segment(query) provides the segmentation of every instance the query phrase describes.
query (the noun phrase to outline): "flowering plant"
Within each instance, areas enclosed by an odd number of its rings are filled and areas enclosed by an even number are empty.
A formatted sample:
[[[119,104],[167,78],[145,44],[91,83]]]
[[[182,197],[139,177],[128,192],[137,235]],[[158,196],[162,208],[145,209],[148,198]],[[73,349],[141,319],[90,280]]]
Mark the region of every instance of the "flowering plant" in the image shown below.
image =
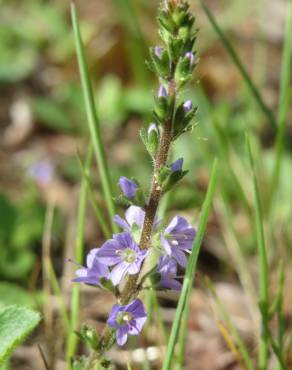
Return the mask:
[[[196,110],[191,100],[181,101],[180,92],[191,79],[193,71],[196,66],[196,55],[194,48],[197,32],[193,27],[195,19],[189,10],[189,3],[184,0],[168,0],[161,6],[158,18],[160,36],[164,45],[151,48],[148,66],[157,76],[159,85],[154,97],[153,121],[141,129],[140,136],[153,162],[153,173],[150,190],[147,197],[137,181],[123,176],[118,180],[121,192],[116,201],[127,206],[124,219],[118,215],[113,216],[114,223],[121,228],[121,232],[115,234],[100,247],[90,251],[87,258],[87,266],[76,270],[77,277],[73,281],[88,284],[109,290],[115,295],[117,302],[113,307],[103,333],[99,335],[93,330],[86,328],[79,333],[80,338],[94,350],[86,363],[86,369],[94,369],[96,363],[101,363],[107,350],[115,343],[121,346],[125,344],[129,335],[139,335],[148,317],[143,304],[138,296],[145,288],[146,277],[151,283],[151,289],[167,289],[180,290],[181,284],[177,275],[178,267],[185,268],[187,264],[187,257],[193,248],[196,231],[188,221],[180,216],[175,216],[167,227],[163,227],[163,221],[157,219],[157,211],[161,198],[179,182],[187,173],[183,168],[183,158],[179,158],[173,163],[169,163],[169,153],[172,144],[179,136],[193,128]],[[153,248],[160,254],[155,266],[149,266],[147,261]]]

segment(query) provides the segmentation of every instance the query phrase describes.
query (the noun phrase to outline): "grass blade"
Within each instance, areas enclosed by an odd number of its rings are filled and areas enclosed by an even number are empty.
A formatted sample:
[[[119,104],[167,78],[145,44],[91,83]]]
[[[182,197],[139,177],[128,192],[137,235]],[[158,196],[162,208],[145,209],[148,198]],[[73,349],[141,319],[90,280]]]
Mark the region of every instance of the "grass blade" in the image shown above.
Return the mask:
[[[238,69],[255,100],[259,107],[267,118],[273,129],[276,129],[277,127],[276,121],[272,111],[270,109],[265,103],[262,98],[261,95],[252,80],[248,72],[244,66],[235,50],[230,42],[225,35],[216,21],[215,18],[206,5],[204,0],[200,0],[202,7],[216,33],[217,33],[235,65]]]
[[[257,182],[254,162],[250,142],[247,135],[247,145],[250,164],[253,175],[253,185],[255,205],[255,220],[259,262],[259,301],[261,312],[261,333],[259,347],[259,370],[265,370],[267,367],[269,355],[269,332],[268,323],[269,319],[268,314],[269,307],[268,270],[268,265],[266,247],[264,233],[262,212],[261,208],[259,190]]]
[[[172,362],[174,350],[177,340],[179,330],[184,311],[188,303],[194,279],[194,275],[196,268],[197,261],[207,224],[208,217],[211,206],[216,183],[217,179],[217,160],[215,160],[213,165],[211,177],[204,203],[200,222],[197,233],[187,267],[185,275],[181,293],[174,319],[168,344],[166,356],[163,365],[162,370],[169,370]],[[185,331],[187,327],[185,327],[180,330]]]
[[[289,108],[289,102],[291,98],[291,95],[289,91],[290,87],[291,75],[292,51],[292,1],[290,0],[288,4],[288,8],[286,26],[285,37],[283,51],[281,72],[280,89],[279,103],[278,114],[277,121],[278,119],[278,130],[276,138],[276,157],[272,180],[272,195],[274,194],[278,186],[280,172],[281,170],[281,163],[285,140],[284,141],[285,134],[285,130],[287,122],[287,115]]]
[[[104,147],[102,141],[99,122],[94,101],[93,91],[85,56],[84,47],[82,41],[77,11],[75,3],[71,1],[71,15],[78,62],[86,110],[90,133],[98,165],[103,191],[108,210],[111,220],[111,224],[114,231],[117,230],[116,226],[113,221],[113,217],[115,213],[115,208],[112,193],[110,176],[107,162],[106,160]]]
[[[79,201],[77,223],[77,233],[75,249],[75,260],[77,264],[82,264],[83,260],[84,250],[84,231],[85,219],[86,207],[88,195],[88,185],[86,180],[84,176],[83,177],[80,190]],[[71,329],[67,338],[67,354],[66,352],[68,363],[70,358],[74,356],[78,342],[78,338],[74,332],[77,328],[79,322],[80,302],[80,284],[74,284],[72,288],[71,301],[71,308],[70,323]],[[93,151],[92,146],[90,146],[87,155],[85,166],[85,170],[88,172],[92,161]]]

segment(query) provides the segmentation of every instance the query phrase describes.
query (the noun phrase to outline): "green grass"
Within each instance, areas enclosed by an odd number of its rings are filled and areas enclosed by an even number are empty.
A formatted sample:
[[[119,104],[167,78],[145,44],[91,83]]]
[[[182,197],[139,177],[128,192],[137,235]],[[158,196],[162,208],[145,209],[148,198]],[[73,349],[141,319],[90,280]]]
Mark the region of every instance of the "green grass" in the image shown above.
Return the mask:
[[[262,97],[258,89],[255,85],[250,75],[241,60],[238,54],[224,33],[213,15],[205,3],[204,0],[200,0],[201,5],[215,32],[216,32],[225,48],[241,75],[255,101],[266,117],[272,128],[275,130],[277,126],[275,117],[271,109],[267,106]]]
[[[258,362],[259,370],[266,370],[268,365],[269,355],[269,330],[268,325],[269,317],[268,319],[269,299],[269,275],[267,255],[262,213],[259,189],[256,176],[256,171],[250,141],[247,135],[247,145],[250,164],[252,171],[252,175],[255,209],[255,217],[256,231],[259,265],[259,303],[262,321],[261,322],[261,333],[259,347],[259,358]]]

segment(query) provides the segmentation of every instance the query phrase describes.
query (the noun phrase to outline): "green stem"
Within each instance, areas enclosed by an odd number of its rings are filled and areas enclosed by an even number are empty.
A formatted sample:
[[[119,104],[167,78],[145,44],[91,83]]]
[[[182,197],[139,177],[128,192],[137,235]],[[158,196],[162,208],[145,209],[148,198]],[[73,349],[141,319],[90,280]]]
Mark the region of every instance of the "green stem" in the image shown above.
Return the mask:
[[[85,218],[86,208],[88,193],[88,186],[84,175],[81,184],[79,199],[78,213],[77,228],[77,234],[75,248],[75,256],[74,256],[76,263],[81,264],[83,259],[84,251],[84,232]],[[80,288],[79,284],[74,284],[72,289],[71,302],[71,314],[70,316],[71,330],[70,330],[67,342],[67,361],[69,361],[75,354],[78,341],[78,338],[74,332],[77,328],[79,322],[80,306]],[[92,160],[93,152],[91,144],[90,146],[87,155],[85,166],[85,171],[89,170]]]
[[[258,360],[259,370],[267,370],[269,355],[269,329],[268,325],[269,321],[269,292],[268,285],[269,287],[268,274],[268,265],[266,247],[263,225],[263,219],[260,201],[259,190],[256,175],[254,162],[249,138],[247,136],[247,144],[250,163],[253,175],[253,184],[255,203],[255,217],[259,262],[259,301],[261,312],[261,331],[259,347],[259,356]]]
[[[74,2],[71,2],[71,15],[76,47],[77,56],[85,103],[88,122],[92,141],[98,165],[103,190],[113,231],[117,231],[117,227],[113,221],[113,217],[115,214],[115,209],[112,192],[110,176],[104,148],[102,141],[100,130],[100,126],[96,110],[94,99],[92,86],[86,61],[85,53],[80,30],[78,16],[76,6]]]

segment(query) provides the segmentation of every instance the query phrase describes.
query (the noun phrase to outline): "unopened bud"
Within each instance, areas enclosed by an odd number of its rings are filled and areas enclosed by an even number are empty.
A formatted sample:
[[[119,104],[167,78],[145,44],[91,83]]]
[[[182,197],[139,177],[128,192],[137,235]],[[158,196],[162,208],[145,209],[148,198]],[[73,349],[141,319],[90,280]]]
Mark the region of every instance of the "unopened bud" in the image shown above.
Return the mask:
[[[191,100],[187,100],[183,105],[184,112],[187,114],[188,113],[193,109],[193,105]]]
[[[158,46],[157,46],[154,48],[154,52],[155,56],[161,60],[163,51],[163,48]]]
[[[195,62],[195,56],[192,52],[188,52],[188,54],[187,52],[185,56],[188,60],[189,59],[191,67],[192,66],[193,66]]]
[[[158,97],[161,98],[165,98],[165,100],[168,96],[168,94],[164,86],[161,85],[158,92]]]
[[[156,124],[155,123],[151,123],[148,128],[148,135],[151,135],[153,131],[154,132],[157,134],[159,134],[158,128]]]

